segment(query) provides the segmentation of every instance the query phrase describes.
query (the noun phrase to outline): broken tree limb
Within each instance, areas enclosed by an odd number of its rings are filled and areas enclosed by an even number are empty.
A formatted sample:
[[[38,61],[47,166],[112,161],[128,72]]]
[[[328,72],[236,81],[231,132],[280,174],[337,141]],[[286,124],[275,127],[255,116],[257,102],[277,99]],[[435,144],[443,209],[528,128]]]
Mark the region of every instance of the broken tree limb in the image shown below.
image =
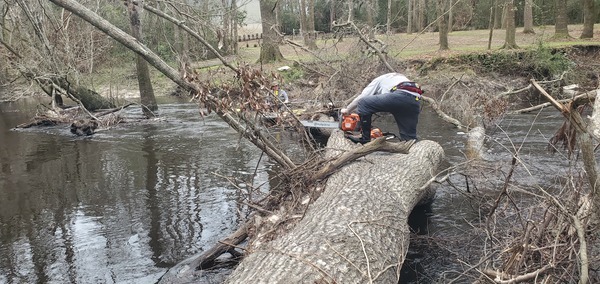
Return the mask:
[[[568,104],[568,107],[557,101],[540,86],[533,78],[531,81],[534,87],[540,91],[552,104],[555,108],[559,110],[564,117],[575,127],[577,135],[578,144],[581,150],[583,163],[591,190],[590,194],[593,200],[594,207],[591,212],[598,218],[598,214],[600,211],[600,186],[599,182],[600,178],[597,164],[594,152],[593,138],[591,132],[593,131],[588,131],[588,123],[585,122],[578,111],[573,107],[577,105],[573,103]]]
[[[276,239],[253,248],[227,280],[227,283],[397,283],[400,270],[408,248],[410,231],[407,222],[408,217],[414,207],[426,192],[422,187],[435,175],[437,168],[443,157],[443,151],[440,145],[431,141],[419,141],[411,147],[408,154],[373,153],[363,157],[343,167],[328,178],[325,189],[320,198],[310,205],[303,218],[289,231]],[[329,139],[326,156],[333,157],[340,155],[358,145],[347,144],[341,141],[346,139],[341,131],[335,131]],[[329,145],[341,145],[337,149]]]
[[[248,235],[248,229],[252,221],[248,221],[242,225],[233,233],[218,243],[218,244],[207,250],[190,257],[171,268],[159,279],[158,283],[164,284],[187,283],[191,283],[196,280],[201,272],[199,270],[200,268],[208,266],[215,261],[215,259],[224,253],[229,251],[235,247],[233,247],[246,239]]]
[[[587,92],[583,94],[578,95],[570,99],[557,100],[557,102],[563,104],[567,104],[573,102],[578,105],[582,103],[582,101],[587,102],[591,102],[595,101],[595,99],[599,90],[592,90],[594,91]],[[530,112],[538,110],[549,106],[553,104],[550,102],[544,102],[546,103],[539,104],[531,107],[518,110],[510,112],[512,114],[518,114]]]
[[[429,103],[432,108],[436,113],[441,118],[445,121],[455,125],[457,128],[462,129],[467,129],[468,127],[458,120],[448,115],[444,112],[441,109],[439,105],[435,99],[426,96],[422,96],[422,99]]]
[[[361,157],[377,151],[381,151],[407,154],[409,149],[416,141],[414,140],[404,141],[397,143],[388,142],[385,137],[380,137],[369,143],[356,147],[349,151],[345,152],[334,160],[324,165],[322,169],[315,175],[315,180],[321,180],[325,178],[341,167]],[[345,139],[341,140],[335,140],[341,143],[353,143]]]

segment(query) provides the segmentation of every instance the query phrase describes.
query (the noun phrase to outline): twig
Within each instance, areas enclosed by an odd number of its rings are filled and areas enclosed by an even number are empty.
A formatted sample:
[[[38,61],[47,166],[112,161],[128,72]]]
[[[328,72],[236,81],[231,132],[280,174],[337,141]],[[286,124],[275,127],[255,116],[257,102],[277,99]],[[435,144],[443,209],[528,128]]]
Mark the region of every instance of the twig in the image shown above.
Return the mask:
[[[99,121],[99,119],[90,112],[87,109],[80,100],[75,97],[67,91],[63,89],[59,86],[52,82],[53,88],[58,90],[62,90],[68,97],[74,101],[93,119],[97,121]]]
[[[481,272],[494,278],[494,283],[505,284],[511,284],[518,283],[530,280],[539,276],[540,274],[553,267],[550,263],[541,268],[529,273],[524,274],[516,276],[506,280],[498,279],[499,278],[503,278],[506,274],[490,270],[485,270]]]
[[[461,77],[453,82],[446,90],[442,95],[440,99],[439,100],[440,103],[443,103],[444,98],[449,91],[459,82],[461,82],[461,80],[464,75],[465,74],[461,74]]]
[[[358,34],[360,39],[371,48],[375,51],[382,63],[384,63],[387,69],[391,72],[395,72],[394,68],[389,64],[385,56],[381,50],[372,45],[370,41],[369,41],[352,21],[347,22],[342,24],[332,23],[332,27],[338,27],[351,26]]]
[[[362,250],[365,257],[365,259],[367,267],[367,275],[369,279],[369,283],[373,284],[373,280],[371,276],[370,262],[369,259],[364,243],[364,242],[361,237],[357,234],[355,230],[351,227],[352,223],[349,223],[347,226],[352,232],[359,240],[360,241]]]
[[[165,19],[175,24],[187,32],[198,40],[208,49],[216,56],[220,59],[223,64],[238,74],[240,73],[239,69],[230,64],[216,49],[201,36],[186,25],[185,25],[183,21],[177,19],[155,8],[148,5],[143,5],[143,8],[155,14],[160,17]]]

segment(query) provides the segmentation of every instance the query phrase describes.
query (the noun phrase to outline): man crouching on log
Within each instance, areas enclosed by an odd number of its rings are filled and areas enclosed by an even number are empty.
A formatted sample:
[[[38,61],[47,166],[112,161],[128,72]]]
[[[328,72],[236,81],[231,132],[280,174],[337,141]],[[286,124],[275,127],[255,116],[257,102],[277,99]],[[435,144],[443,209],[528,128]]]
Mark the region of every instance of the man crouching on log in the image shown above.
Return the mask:
[[[293,227],[269,241],[254,243],[238,266],[224,282],[229,284],[250,283],[312,284],[316,283],[361,284],[367,283],[396,284],[400,277],[400,270],[405,259],[410,240],[410,229],[408,225],[408,217],[415,206],[428,194],[429,185],[434,179],[444,155],[442,147],[438,143],[427,140],[415,141],[420,95],[417,91],[401,92],[392,89],[405,81],[405,77],[395,72],[375,79],[366,89],[364,98],[357,98],[358,111],[365,119],[375,112],[382,111],[392,112],[398,123],[401,139],[410,141],[399,143],[389,143],[384,139],[378,139],[364,146],[357,145],[346,138],[341,130],[334,130],[328,141],[324,157],[336,160],[379,144],[411,144],[406,151],[389,154],[373,151],[341,166],[327,178],[321,194],[309,207]],[[363,143],[370,139],[370,125],[363,125]],[[386,103],[395,105],[399,109],[383,108]],[[390,102],[395,99],[402,103]]]
[[[401,140],[410,140],[417,139],[417,130],[418,118],[420,111],[420,99],[423,92],[419,86],[400,73],[387,73],[376,78],[345,108],[341,110],[342,115],[348,114],[356,110],[360,118],[362,133],[361,137],[348,136],[349,139],[356,143],[364,144],[370,141],[371,137],[371,119],[373,114],[379,112],[390,112],[394,117],[398,127]]]

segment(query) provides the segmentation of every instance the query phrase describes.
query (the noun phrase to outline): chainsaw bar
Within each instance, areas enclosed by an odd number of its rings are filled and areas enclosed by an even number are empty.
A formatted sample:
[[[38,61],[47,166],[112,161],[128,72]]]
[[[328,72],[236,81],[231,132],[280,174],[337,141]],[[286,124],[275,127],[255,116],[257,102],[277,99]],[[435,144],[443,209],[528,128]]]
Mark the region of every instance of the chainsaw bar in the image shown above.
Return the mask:
[[[305,120],[300,120],[301,124],[306,127],[323,128],[338,128],[340,127],[339,122],[331,121],[325,121]]]

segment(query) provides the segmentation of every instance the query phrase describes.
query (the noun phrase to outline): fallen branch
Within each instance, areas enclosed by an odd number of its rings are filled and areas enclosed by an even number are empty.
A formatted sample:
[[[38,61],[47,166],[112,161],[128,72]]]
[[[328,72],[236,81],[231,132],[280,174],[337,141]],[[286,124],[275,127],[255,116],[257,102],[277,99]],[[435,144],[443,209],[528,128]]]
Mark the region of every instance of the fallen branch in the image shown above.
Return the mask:
[[[573,103],[577,105],[584,103],[590,102],[594,102],[598,92],[598,90],[593,90],[576,96],[572,98],[559,100],[556,102],[563,104],[568,104]],[[526,113],[538,110],[553,105],[551,102],[544,102],[546,103],[539,104],[531,107],[518,110],[509,112],[511,114],[519,114]]]
[[[495,283],[504,284],[511,284],[523,282],[528,281],[537,277],[548,269],[552,268],[552,264],[547,264],[541,268],[536,270],[532,272],[521,275],[515,276],[504,273],[491,270],[488,269],[481,271],[485,274],[491,278],[493,278]]]
[[[253,221],[247,221],[233,233],[227,237],[219,241],[216,245],[209,249],[191,257],[171,268],[156,282],[159,283],[190,283],[194,281],[195,274],[198,269],[209,267],[215,260],[219,256],[237,247],[237,245],[244,241],[248,235],[248,229],[251,225]]]
[[[377,151],[381,151],[406,154],[410,148],[417,140],[404,141],[399,143],[393,143],[387,142],[386,137],[380,137],[371,142],[366,144],[361,147],[354,148],[353,150],[346,152],[332,161],[324,165],[320,171],[316,173],[314,179],[317,180],[321,180],[327,177],[343,166],[361,157]]]
[[[104,111],[97,114],[96,113],[96,117],[100,117],[116,112],[120,111],[132,105],[134,105],[134,103],[129,103],[120,107],[115,108],[107,110]]]
[[[445,121],[450,123],[453,124],[460,129],[467,129],[468,127],[458,120],[448,115],[444,112],[441,109],[438,103],[432,98],[426,96],[422,96],[422,99],[429,103],[432,108],[438,115],[440,117]]]

